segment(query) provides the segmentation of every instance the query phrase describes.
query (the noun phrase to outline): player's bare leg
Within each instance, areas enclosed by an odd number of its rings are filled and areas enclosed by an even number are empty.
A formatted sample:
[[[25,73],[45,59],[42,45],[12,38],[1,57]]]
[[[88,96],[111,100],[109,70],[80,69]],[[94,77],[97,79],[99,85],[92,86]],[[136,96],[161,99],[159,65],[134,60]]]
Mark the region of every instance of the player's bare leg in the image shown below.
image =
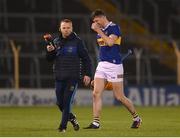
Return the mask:
[[[93,98],[93,122],[87,127],[84,129],[98,129],[100,126],[100,117],[102,106],[102,93],[104,89],[105,84],[105,80],[100,78],[96,78],[94,79],[94,83]]]
[[[94,82],[95,81],[94,85],[93,96],[93,117],[100,117],[101,110],[102,106],[102,93],[104,89],[105,83],[104,79],[99,78],[95,78]]]
[[[130,99],[127,98],[124,94],[123,82],[114,82],[112,83],[114,96],[116,97],[116,99],[120,101],[128,110],[132,115],[133,117],[133,123],[131,127],[134,128],[138,128],[142,121],[140,117],[138,115],[133,104]]]

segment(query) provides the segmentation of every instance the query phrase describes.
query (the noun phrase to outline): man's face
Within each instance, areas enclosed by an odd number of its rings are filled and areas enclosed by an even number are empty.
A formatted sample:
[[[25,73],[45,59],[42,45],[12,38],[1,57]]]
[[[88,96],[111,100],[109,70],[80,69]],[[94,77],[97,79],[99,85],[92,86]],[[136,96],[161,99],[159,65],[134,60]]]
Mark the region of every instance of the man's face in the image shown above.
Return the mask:
[[[72,24],[71,22],[61,22],[60,26],[60,30],[61,32],[63,37],[65,38],[69,36],[72,32],[73,29]]]
[[[93,21],[94,22],[98,24],[100,28],[103,28],[105,23],[104,24],[105,18],[104,16],[98,16],[94,18]]]

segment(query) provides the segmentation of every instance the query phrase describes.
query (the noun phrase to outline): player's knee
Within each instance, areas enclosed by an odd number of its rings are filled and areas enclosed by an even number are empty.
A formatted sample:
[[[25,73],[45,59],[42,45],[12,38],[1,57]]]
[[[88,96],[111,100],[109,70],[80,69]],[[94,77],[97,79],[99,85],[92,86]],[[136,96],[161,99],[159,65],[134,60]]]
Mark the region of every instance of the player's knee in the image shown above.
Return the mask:
[[[100,97],[100,91],[94,90],[93,93],[93,97],[96,98]]]

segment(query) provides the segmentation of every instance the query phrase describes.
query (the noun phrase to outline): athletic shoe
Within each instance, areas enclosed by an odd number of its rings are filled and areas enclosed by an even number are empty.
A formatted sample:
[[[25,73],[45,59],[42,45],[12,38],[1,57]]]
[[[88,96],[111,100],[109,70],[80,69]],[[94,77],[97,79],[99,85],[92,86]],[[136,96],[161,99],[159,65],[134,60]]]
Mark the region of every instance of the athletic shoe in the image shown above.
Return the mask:
[[[100,128],[100,124],[99,126],[95,125],[92,123],[87,127],[84,127],[84,129],[99,129]]]
[[[66,129],[58,128],[59,132],[65,133],[66,131]]]
[[[139,128],[140,124],[141,126],[142,120],[140,117],[136,117],[138,118],[134,118],[133,121],[131,128]]]
[[[69,120],[73,126],[74,130],[77,131],[78,131],[80,127],[77,120],[76,116],[73,117],[75,118],[73,118],[70,120]]]

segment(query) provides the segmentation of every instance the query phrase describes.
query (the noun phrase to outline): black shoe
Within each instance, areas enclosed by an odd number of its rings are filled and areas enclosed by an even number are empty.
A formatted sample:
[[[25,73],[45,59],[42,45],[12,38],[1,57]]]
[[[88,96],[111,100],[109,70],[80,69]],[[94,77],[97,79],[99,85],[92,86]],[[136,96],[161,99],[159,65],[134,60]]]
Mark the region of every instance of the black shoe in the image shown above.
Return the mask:
[[[133,119],[133,123],[131,127],[132,128],[139,128],[140,124],[141,126],[142,120],[140,117],[136,117],[138,118]]]
[[[66,129],[60,128],[58,128],[58,131],[64,133],[66,132]]]
[[[74,130],[77,131],[78,131],[80,127],[78,123],[77,119],[74,115],[74,119],[73,117],[70,121],[73,126]]]
[[[101,125],[97,126],[92,123],[87,127],[84,127],[84,129],[99,129],[101,127],[99,126]]]

